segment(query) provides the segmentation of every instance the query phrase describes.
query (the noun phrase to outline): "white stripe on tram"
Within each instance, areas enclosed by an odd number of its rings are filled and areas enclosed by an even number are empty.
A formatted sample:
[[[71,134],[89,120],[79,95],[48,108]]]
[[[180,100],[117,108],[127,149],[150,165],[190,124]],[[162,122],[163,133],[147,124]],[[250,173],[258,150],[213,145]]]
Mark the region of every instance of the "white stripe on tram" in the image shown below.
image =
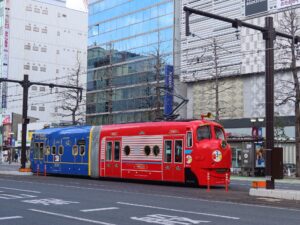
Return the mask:
[[[182,210],[167,208],[153,206],[145,205],[135,204],[123,202],[117,202],[117,204],[132,206],[148,208],[164,210],[168,211],[177,212],[187,213],[192,214],[208,216],[215,217],[223,218],[228,219],[237,220],[241,219],[238,217],[234,217],[222,215],[206,213],[203,213],[191,211]]]
[[[86,212],[101,211],[109,210],[120,209],[117,207],[106,207],[108,208],[103,208],[89,209],[81,210],[79,211]]]
[[[115,225],[115,224],[103,222],[101,221],[92,220],[78,217],[71,216],[63,214],[57,213],[46,211],[39,210],[35,209],[28,209],[28,210],[41,213],[45,214],[52,215],[65,218],[81,221],[90,223],[106,225]]]

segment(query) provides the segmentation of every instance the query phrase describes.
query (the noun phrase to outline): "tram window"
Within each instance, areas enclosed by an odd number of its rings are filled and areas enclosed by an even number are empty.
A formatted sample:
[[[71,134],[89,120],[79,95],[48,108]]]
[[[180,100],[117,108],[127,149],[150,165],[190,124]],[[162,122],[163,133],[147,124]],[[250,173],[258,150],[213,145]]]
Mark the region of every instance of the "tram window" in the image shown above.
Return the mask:
[[[225,140],[225,136],[223,131],[220,127],[216,127],[214,128],[215,132],[216,138],[221,140]]]
[[[127,144],[124,148],[124,152],[127,157],[130,153],[130,148]]]
[[[192,132],[187,132],[187,147],[192,147]]]
[[[159,156],[158,155],[160,152],[159,146],[155,145],[153,148],[153,153],[155,156]]]
[[[58,150],[58,154],[61,155],[65,154],[64,153],[64,147],[61,145],[60,145]]]
[[[180,140],[176,140],[175,143],[175,162],[179,163],[182,162],[182,141]]]
[[[106,160],[109,160],[109,162],[112,158],[112,142],[107,142],[106,147]]]
[[[85,155],[85,146],[84,145],[80,145],[80,154],[81,156]]]
[[[42,159],[43,159],[44,155],[44,143],[40,143],[39,150],[39,158]]]
[[[114,153],[114,159],[115,161],[119,161],[120,157],[119,158],[120,152],[120,142],[115,142]]]
[[[52,146],[52,152],[51,150],[52,155],[55,155],[56,153],[56,146]]]
[[[38,158],[39,144],[40,143],[34,143],[34,158]]]
[[[165,141],[164,150],[164,162],[171,162],[172,156],[172,141]]]
[[[45,154],[48,155],[50,155],[50,146],[46,146]]]
[[[210,126],[200,126],[202,127],[198,127],[197,132],[197,140],[200,141],[206,139],[211,139],[211,135]]]
[[[150,146],[146,145],[144,148],[144,152],[146,156],[149,156],[151,151],[151,150]]]
[[[72,149],[72,154],[73,156],[77,156],[78,154],[78,146],[76,145],[74,145]]]

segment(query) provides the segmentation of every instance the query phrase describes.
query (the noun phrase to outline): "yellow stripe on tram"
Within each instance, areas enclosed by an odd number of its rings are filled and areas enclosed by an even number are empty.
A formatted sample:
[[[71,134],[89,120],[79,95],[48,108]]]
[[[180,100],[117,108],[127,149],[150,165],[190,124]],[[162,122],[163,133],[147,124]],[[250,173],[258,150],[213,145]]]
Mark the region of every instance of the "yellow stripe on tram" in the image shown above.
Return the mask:
[[[88,176],[91,176],[91,158],[92,142],[92,135],[94,127],[95,126],[93,126],[90,131],[89,140],[88,155],[89,153],[88,164]]]

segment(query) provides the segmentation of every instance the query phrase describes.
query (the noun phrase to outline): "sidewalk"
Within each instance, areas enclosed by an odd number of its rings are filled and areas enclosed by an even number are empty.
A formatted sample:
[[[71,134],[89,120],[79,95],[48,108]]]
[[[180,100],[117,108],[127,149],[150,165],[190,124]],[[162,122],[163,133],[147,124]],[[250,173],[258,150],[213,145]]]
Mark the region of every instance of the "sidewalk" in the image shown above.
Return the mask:
[[[269,198],[273,198],[289,200],[295,200],[300,201],[300,191],[298,190],[294,190],[282,189],[276,188],[276,183],[287,184],[293,184],[300,185],[300,179],[298,178],[285,178],[281,180],[275,180],[275,189],[255,188],[250,188],[249,193],[250,196],[261,197]],[[231,180],[240,181],[247,181],[251,182],[256,181],[263,181],[267,180],[263,177],[247,177],[231,176]]]
[[[10,164],[7,162],[0,162],[0,174],[9,175],[30,175],[34,174],[31,172],[19,172],[19,168],[21,167],[21,164],[18,162],[19,163],[13,162]]]

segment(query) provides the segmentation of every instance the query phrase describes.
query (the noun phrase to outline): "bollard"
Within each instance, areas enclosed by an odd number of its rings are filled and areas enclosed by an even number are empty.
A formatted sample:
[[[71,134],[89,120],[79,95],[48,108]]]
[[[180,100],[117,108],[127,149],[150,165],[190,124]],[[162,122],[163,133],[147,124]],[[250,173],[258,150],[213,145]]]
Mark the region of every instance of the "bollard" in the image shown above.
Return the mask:
[[[228,173],[226,173],[225,180],[225,189],[227,193],[228,191]]]
[[[208,170],[207,175],[207,192],[210,192],[210,173]]]
[[[46,169],[46,165],[44,165],[44,176],[47,176]]]
[[[39,164],[37,164],[37,176],[39,176]]]

